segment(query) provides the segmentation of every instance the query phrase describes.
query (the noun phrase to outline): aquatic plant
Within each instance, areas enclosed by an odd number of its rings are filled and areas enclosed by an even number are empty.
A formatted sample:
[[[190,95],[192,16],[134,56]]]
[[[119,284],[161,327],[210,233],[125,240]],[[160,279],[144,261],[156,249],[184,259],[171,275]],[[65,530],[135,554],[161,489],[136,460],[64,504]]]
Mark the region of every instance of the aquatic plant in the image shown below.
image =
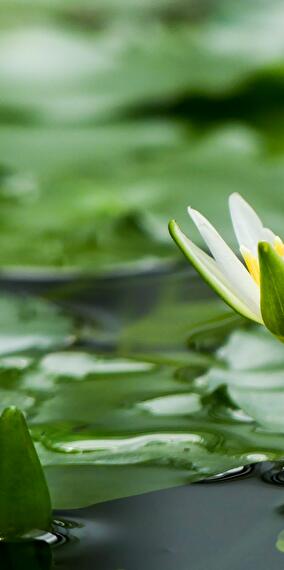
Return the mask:
[[[237,193],[233,193],[229,199],[230,212],[234,229],[239,245],[240,251],[246,266],[239,259],[208,220],[199,212],[189,207],[188,212],[213,256],[211,257],[192,242],[181,230],[175,220],[170,221],[169,230],[171,235],[184,254],[201,276],[222,299],[238,313],[247,318],[264,325],[275,335],[283,341],[284,335],[284,244],[280,238],[262,224],[261,220],[251,206]]]
[[[39,533],[50,529],[51,523],[51,504],[49,492],[45,477],[23,414],[17,407],[9,407],[4,410],[0,419],[0,479],[1,483],[0,494],[0,539],[10,539],[37,530]]]

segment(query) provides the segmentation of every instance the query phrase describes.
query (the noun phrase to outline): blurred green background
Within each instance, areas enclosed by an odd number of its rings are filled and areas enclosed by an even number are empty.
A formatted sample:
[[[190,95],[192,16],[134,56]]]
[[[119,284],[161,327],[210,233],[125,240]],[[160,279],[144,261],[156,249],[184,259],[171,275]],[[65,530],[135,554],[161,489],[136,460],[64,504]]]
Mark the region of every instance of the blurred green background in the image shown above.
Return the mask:
[[[0,267],[76,268],[99,273],[125,267],[151,267],[180,257],[167,232],[168,219],[174,216],[194,239],[199,239],[187,218],[186,207],[190,204],[202,210],[217,226],[229,241],[234,244],[226,203],[228,194],[238,190],[257,207],[265,221],[282,237],[284,202],[284,4],[281,0],[84,0],[1,0],[0,16]]]

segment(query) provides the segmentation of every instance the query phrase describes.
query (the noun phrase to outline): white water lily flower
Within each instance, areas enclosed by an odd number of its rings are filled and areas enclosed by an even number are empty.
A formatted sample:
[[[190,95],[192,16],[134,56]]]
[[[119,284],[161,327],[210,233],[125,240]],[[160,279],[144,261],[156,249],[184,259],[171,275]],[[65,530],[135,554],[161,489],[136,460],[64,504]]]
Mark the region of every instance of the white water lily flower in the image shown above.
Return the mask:
[[[173,219],[170,223],[168,228],[173,238],[185,255],[202,277],[229,306],[243,316],[264,325],[280,338],[284,337],[284,245],[281,239],[270,230],[264,227],[259,217],[250,205],[237,193],[233,193],[229,199],[230,212],[235,233],[239,244],[239,248],[245,264],[242,263],[216,230],[202,214],[189,207],[188,212],[213,256],[208,255],[187,238]]]

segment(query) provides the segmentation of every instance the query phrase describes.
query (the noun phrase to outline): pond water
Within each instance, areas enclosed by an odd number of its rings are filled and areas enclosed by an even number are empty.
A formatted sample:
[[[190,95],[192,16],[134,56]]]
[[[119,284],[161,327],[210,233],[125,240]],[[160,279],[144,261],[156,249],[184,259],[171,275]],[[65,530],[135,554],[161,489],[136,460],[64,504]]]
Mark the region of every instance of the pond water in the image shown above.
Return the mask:
[[[282,465],[262,463],[257,466],[250,466],[213,481],[185,486],[112,501],[84,509],[55,512],[57,520],[56,529],[62,536],[62,542],[53,547],[41,541],[28,541],[24,543],[0,543],[1,564],[8,570],[57,570],[89,570],[93,568],[100,570],[174,570],[228,570],[249,570],[253,568],[279,570],[284,565],[284,508],[281,472]],[[280,473],[280,478],[275,477]]]
[[[57,305],[69,311],[68,317],[31,301],[15,308],[16,300],[3,299],[2,306],[8,307],[5,329],[0,337],[0,390],[5,406],[16,401],[24,409],[49,484],[61,542],[55,546],[40,540],[9,544],[0,542],[1,557],[8,568],[50,569],[145,570],[221,570],[279,569],[284,565],[284,541],[280,532],[284,529],[281,461],[283,457],[284,356],[281,345],[256,328],[251,328],[208,294],[206,287],[188,271],[182,268],[174,273],[168,272],[67,282],[14,282],[14,291],[42,292]],[[2,288],[11,291],[11,282],[2,282]]]
[[[58,513],[59,517],[68,515],[69,519],[82,526],[72,530],[70,534],[78,538],[80,543],[70,542],[55,551],[54,559],[59,568],[74,570],[79,567],[86,570],[92,567],[102,570],[155,570],[159,569],[170,570],[174,568],[178,570],[252,570],[252,568],[278,570],[284,565],[284,543],[281,539],[284,535],[284,504],[283,489],[275,483],[267,484],[273,471],[271,465],[264,464],[226,480],[221,480],[206,484],[196,484],[147,494],[106,503],[77,512]],[[266,483],[261,477],[266,472]]]

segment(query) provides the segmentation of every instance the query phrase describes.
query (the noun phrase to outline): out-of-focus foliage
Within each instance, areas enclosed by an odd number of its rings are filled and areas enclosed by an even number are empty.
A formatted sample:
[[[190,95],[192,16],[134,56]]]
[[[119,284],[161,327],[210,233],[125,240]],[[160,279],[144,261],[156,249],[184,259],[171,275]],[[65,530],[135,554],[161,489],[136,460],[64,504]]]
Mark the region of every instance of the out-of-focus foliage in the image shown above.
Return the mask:
[[[106,0],[94,3],[87,0],[21,1],[1,2],[0,19],[0,266],[75,267],[99,271],[130,262],[151,261],[179,257],[167,234],[167,221],[169,217],[185,218],[188,202],[204,210],[231,241],[225,199],[231,191],[240,191],[265,214],[267,222],[281,235],[281,213],[283,209],[284,157],[283,125],[284,121],[284,38],[283,34],[284,10],[282,1],[254,0],[250,3],[215,0],[192,1]]]

